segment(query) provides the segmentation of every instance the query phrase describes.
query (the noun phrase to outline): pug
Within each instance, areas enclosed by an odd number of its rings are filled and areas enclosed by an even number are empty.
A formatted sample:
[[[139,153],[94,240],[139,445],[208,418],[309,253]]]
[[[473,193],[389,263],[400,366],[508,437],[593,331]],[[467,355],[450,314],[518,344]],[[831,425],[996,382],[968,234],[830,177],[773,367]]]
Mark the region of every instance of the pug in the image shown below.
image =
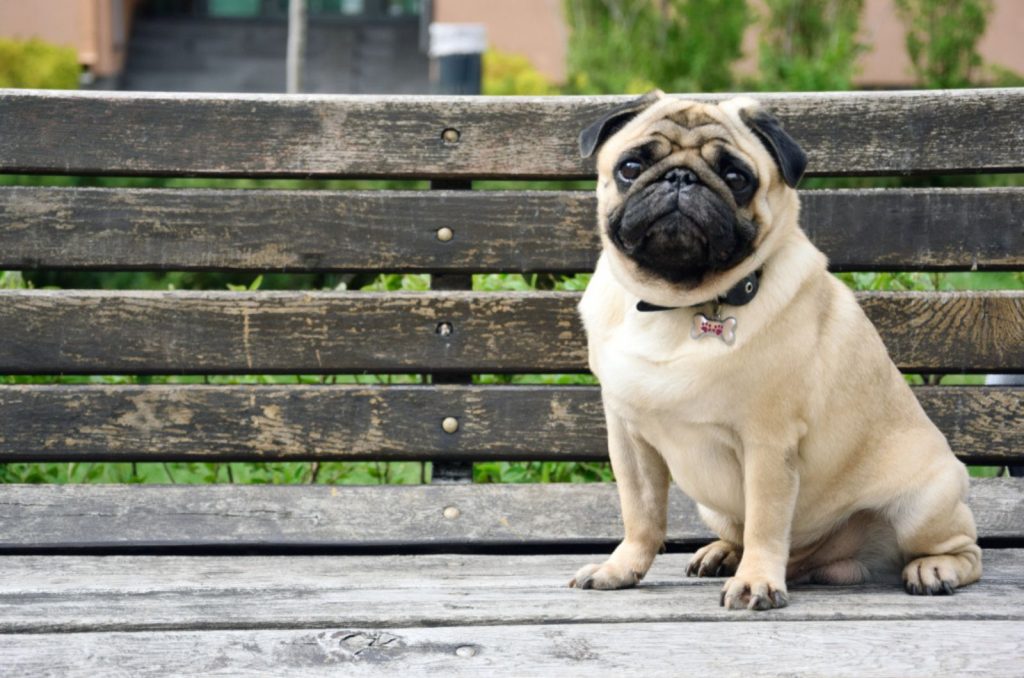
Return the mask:
[[[734,98],[717,104],[683,100],[656,91],[609,112],[580,133],[581,156],[596,156],[599,231],[603,250],[579,307],[588,338],[589,367],[600,380],[611,461],[619,492],[625,537],[606,561],[581,568],[569,584],[582,589],[620,589],[638,584],[664,543],[670,478],[696,502],[699,514],[719,539],[694,553],[687,575],[727,576],[719,603],[729,609],[764,610],[788,605],[788,583],[845,584],[901,578],[909,594],[947,594],[980,578],[982,566],[973,516],[966,502],[968,473],[919,404],[850,290],[828,272],[826,259],[799,227],[797,185],[807,165],[806,155],[775,117],[750,98]]]

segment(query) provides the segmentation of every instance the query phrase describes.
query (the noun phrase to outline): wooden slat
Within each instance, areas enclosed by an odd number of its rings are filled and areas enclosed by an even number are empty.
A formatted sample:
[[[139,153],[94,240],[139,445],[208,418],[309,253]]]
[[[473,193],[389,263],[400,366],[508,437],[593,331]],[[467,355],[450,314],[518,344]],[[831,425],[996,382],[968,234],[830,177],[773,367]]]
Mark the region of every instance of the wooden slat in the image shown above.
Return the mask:
[[[591,176],[592,160],[580,160],[575,142],[580,129],[628,97],[401,97],[229,95],[5,90],[0,93],[0,116],[5,132],[0,141],[0,172],[144,175],[417,177],[422,178],[481,177],[558,178]],[[1024,169],[1024,88],[945,91],[758,94],[758,98],[775,109],[787,128],[809,153],[811,175],[1002,171]],[[444,143],[442,133],[448,127],[460,132],[458,143]]]
[[[201,676],[222,673],[238,676],[294,675],[313,676],[378,676],[389,674],[465,677],[496,676],[671,675],[665,668],[686,666],[686,673],[740,676],[826,676],[855,678],[961,676],[992,678],[1019,676],[1017,669],[1024,660],[1020,621],[893,621],[749,623],[731,621],[708,624],[649,623],[488,626],[388,629],[335,626],[300,630],[212,631],[172,631],[131,633],[19,635],[0,636],[0,652],[13,676],[55,675],[88,678],[98,675],[129,675],[138,677]],[[822,591],[813,600],[824,608],[836,604]],[[951,639],[937,652],[936,638]]]
[[[466,192],[462,191],[345,191],[183,190],[0,187],[0,268],[29,269],[40,267],[135,270],[394,271],[401,272],[592,271],[600,245],[595,224],[596,199],[587,191]],[[829,257],[832,270],[1010,270],[1024,267],[1024,232],[1019,225],[1024,208],[1024,188],[982,189],[819,190],[802,192],[801,221],[813,240]],[[438,228],[452,228],[455,237],[444,243],[437,238]]]
[[[169,549],[187,547],[395,548],[446,549],[616,543],[622,536],[618,497],[613,483],[590,484],[456,485],[387,486],[372,487],[220,485],[0,485],[0,551],[16,549],[99,549],[137,547]],[[1024,480],[1003,479],[973,480],[970,503],[982,538],[1021,539],[1024,520]],[[668,542],[675,544],[705,543],[712,535],[701,522],[691,501],[675,487],[670,494]]]
[[[518,386],[120,386],[98,385],[78,386],[0,385],[0,461],[151,461],[390,460],[607,460],[604,420],[598,387]],[[914,389],[927,412],[946,435],[961,461],[978,464],[1024,462],[1024,387],[923,387]],[[449,416],[459,420],[457,433],[444,433],[440,421]]]
[[[271,373],[390,372],[538,372],[585,371],[585,341],[576,308],[579,297],[576,293],[527,293],[147,292],[0,290],[0,373]],[[859,299],[886,342],[897,365],[911,372],[1012,372],[1024,369],[1024,292],[949,292],[945,293],[860,293]],[[438,331],[440,323],[450,323],[451,332]]]
[[[983,556],[985,570],[982,580],[950,597],[910,597],[893,581],[850,587],[794,586],[792,604],[785,609],[754,614],[720,609],[717,592],[723,579],[689,578],[684,574],[690,553],[661,554],[638,589],[612,592],[574,590],[565,586],[574,572],[584,564],[605,557],[607,552],[569,555],[493,556],[446,554],[407,556],[51,556],[5,556],[0,559],[0,633],[56,633],[127,632],[161,629],[258,629],[273,626],[289,628],[334,625],[405,628],[423,626],[584,623],[721,622],[744,620],[824,623],[858,620],[1024,620],[1020,603],[1024,581],[1024,550],[986,549]],[[832,603],[820,604],[825,596],[836,596]]]
[[[823,623],[858,620],[1024,620],[1022,609],[1024,551],[1013,549],[985,549],[982,581],[960,590],[952,597],[909,597],[895,581],[850,587],[794,586],[789,608],[755,614],[720,609],[718,594],[722,578],[689,578],[684,574],[690,553],[661,554],[638,589],[610,592],[573,590],[565,585],[580,566],[606,557],[607,552],[570,555],[488,556],[458,554],[405,556],[226,556],[217,558],[188,556],[5,556],[0,559],[0,633],[76,633],[184,629],[241,629],[315,627],[333,625],[404,628],[422,626],[585,623],[719,622],[756,620],[761,623],[812,621]]]
[[[1016,270],[1024,267],[1024,189],[935,189],[818,190],[801,192],[801,224],[812,240],[829,257],[831,269],[837,271],[873,270],[897,271],[908,270]]]

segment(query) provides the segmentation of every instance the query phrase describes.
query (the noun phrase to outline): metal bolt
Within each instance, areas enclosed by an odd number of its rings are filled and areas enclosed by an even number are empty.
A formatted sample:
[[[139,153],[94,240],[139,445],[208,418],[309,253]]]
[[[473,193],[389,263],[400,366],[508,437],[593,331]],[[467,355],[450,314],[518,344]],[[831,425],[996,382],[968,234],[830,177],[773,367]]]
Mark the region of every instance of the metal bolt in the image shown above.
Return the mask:
[[[447,144],[455,144],[459,142],[461,134],[457,129],[451,128],[445,128],[443,131],[441,136],[443,141]]]
[[[447,227],[442,227],[437,230],[436,235],[437,239],[442,242],[447,242],[453,239],[454,234],[451,228]]]
[[[456,432],[459,428],[459,422],[457,418],[449,416],[444,418],[442,422],[442,429],[447,433],[451,434]]]
[[[436,333],[442,336],[447,336],[451,335],[453,331],[453,325],[449,322],[442,322],[437,325],[436,329]]]
[[[443,513],[444,518],[451,520],[457,519],[461,514],[460,510],[456,507],[452,506],[447,506],[449,507],[444,508]]]
[[[455,654],[460,657],[466,658],[470,658],[475,656],[477,652],[476,648],[469,646],[460,646],[455,650]]]

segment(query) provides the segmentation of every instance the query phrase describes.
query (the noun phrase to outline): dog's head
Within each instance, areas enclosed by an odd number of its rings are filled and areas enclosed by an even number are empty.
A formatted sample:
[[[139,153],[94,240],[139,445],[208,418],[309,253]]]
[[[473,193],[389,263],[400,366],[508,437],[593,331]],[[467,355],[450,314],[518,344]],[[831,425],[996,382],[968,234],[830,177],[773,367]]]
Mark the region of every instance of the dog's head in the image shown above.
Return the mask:
[[[614,276],[631,292],[648,302],[670,306],[689,305],[713,298],[762,265],[784,230],[795,228],[798,208],[795,187],[806,167],[806,155],[772,115],[749,98],[735,98],[716,104],[675,99],[656,91],[616,108],[579,134],[580,153],[586,158],[598,152],[598,209],[602,242]]]

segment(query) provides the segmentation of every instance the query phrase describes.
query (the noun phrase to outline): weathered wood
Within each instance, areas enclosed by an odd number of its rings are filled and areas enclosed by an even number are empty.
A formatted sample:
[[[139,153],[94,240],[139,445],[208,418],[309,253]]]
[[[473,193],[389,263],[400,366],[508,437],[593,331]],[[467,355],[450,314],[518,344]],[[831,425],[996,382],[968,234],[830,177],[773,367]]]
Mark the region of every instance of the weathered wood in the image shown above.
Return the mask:
[[[311,96],[282,98],[263,95],[67,92],[9,90],[0,92],[0,115],[5,132],[0,141],[0,172],[143,175],[420,177],[482,177],[555,178],[591,176],[592,160],[580,160],[575,141],[580,130],[625,97],[401,97]],[[944,91],[757,94],[778,113],[789,131],[808,150],[810,174],[855,175],[894,173],[1012,171],[1024,169],[1024,88]],[[441,136],[448,127],[459,132],[458,141],[449,144]],[[700,96],[715,100],[727,95]]]
[[[985,573],[980,581],[948,597],[915,597],[904,593],[897,580],[849,587],[793,586],[790,607],[757,614],[725,610],[718,605],[722,578],[687,578],[685,572],[690,553],[661,554],[638,589],[609,592],[571,589],[566,584],[580,566],[606,558],[608,553],[544,556],[423,555],[419,556],[224,556],[220,557],[130,556],[6,556],[0,559],[0,634],[117,632],[353,626],[370,628],[515,624],[544,624],[756,621],[760,623],[814,621],[824,624],[856,620],[955,620],[964,625],[983,620],[1024,622],[1024,551],[988,549],[984,553]]]
[[[1021,215],[1024,211],[1024,189],[927,189],[850,190],[801,191],[801,224],[812,240],[829,258],[831,270],[839,271],[874,270],[896,271],[909,270],[1016,270],[1024,266],[1024,231],[1021,227]]]
[[[217,485],[196,486],[116,485],[5,485],[0,493],[0,551],[35,549],[105,549],[130,546],[166,549],[186,547],[321,548],[397,547],[441,550],[450,549],[615,543],[623,535],[614,483],[591,484],[455,485],[389,486],[372,487]],[[972,480],[971,503],[982,539],[1020,539],[1024,517],[1024,480],[999,478]],[[668,542],[675,544],[704,544],[712,535],[697,516],[693,503],[675,488],[670,499]]]
[[[1021,623],[1000,621],[798,622],[748,624],[732,621],[709,624],[591,624],[385,629],[345,626],[298,630],[19,635],[0,636],[0,653],[12,675],[55,675],[88,678],[98,675],[145,677],[230,675],[237,676],[295,675],[312,676],[363,676],[435,674],[449,676],[508,676],[679,675],[679,666],[697,675],[734,676],[829,676],[859,678],[889,677],[982,676],[986,678],[1017,676],[1024,657]],[[937,639],[946,639],[937,650]]]
[[[120,292],[69,290],[0,290],[0,373],[170,373],[493,372],[538,372],[585,371],[585,340],[576,309],[579,297],[576,293],[484,293],[462,292],[400,293],[308,292]],[[860,301],[879,330],[898,367],[915,372],[1012,372],[1024,369],[1024,292],[860,293]]]
[[[595,222],[596,200],[589,191],[466,192],[462,191],[349,191],[182,190],[0,187],[0,268],[29,269],[38,267],[112,269],[454,272],[528,271],[592,271],[599,246]],[[1024,189],[923,189],[802,191],[802,224],[829,257],[832,270],[1005,270],[1024,268],[1024,232],[1019,227],[1019,216],[1024,210]],[[450,241],[437,238],[442,227],[453,231]]]
[[[604,419],[597,387],[522,386],[218,386],[0,385],[0,461],[201,461],[340,460],[607,460]],[[1003,464],[1024,460],[1024,387],[919,387],[914,392],[964,463]],[[458,431],[447,434],[441,426],[446,416],[458,419]]]

